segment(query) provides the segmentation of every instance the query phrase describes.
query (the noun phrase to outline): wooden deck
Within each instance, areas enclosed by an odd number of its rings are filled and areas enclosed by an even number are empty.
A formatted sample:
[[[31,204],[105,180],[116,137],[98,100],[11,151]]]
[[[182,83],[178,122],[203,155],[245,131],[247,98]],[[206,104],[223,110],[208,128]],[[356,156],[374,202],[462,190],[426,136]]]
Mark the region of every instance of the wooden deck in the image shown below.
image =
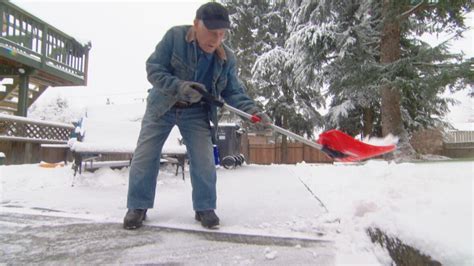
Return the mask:
[[[27,116],[19,111],[27,109],[48,87],[63,86],[83,86],[87,84],[87,77],[88,55],[91,47],[90,43],[84,44],[79,42],[74,38],[45,22],[8,1],[0,1],[0,110],[12,114]],[[25,90],[21,90],[22,86]]]

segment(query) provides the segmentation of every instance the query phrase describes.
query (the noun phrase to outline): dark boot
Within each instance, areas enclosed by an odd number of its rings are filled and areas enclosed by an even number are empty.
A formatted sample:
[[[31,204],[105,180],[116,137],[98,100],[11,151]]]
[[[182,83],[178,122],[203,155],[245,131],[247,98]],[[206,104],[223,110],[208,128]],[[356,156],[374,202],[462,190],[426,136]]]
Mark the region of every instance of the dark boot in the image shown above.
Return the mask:
[[[146,215],[147,209],[129,209],[126,214],[123,225],[124,229],[137,229],[141,227],[143,222],[146,218]]]
[[[198,221],[200,221],[202,226],[208,228],[212,229],[219,225],[219,219],[217,215],[215,214],[214,210],[207,210],[205,211],[196,211],[195,218]]]

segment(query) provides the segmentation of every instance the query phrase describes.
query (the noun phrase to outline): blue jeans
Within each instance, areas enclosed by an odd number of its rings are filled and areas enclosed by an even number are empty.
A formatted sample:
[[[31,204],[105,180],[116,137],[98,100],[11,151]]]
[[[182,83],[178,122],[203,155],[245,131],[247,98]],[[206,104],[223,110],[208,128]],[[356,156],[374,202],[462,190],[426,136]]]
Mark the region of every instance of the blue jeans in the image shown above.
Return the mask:
[[[190,174],[191,178],[193,207],[195,211],[212,210],[216,208],[216,169],[214,163],[213,147],[211,137],[211,129],[208,116],[208,110],[203,106],[199,105],[195,107],[185,108],[172,108],[159,118],[154,111],[153,105],[147,105],[146,111],[143,119],[137,147],[134,153],[130,169],[127,205],[128,209],[146,209],[153,208],[154,204],[155,192],[162,148],[173,126],[177,125],[183,138],[187,151],[190,164]]]

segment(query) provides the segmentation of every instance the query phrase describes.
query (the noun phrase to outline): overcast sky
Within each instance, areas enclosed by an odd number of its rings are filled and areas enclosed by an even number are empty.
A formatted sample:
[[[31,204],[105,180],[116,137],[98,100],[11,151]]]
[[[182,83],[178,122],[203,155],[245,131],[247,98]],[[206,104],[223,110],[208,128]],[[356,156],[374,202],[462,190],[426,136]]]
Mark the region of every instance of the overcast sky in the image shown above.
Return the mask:
[[[84,105],[93,104],[105,104],[107,97],[116,103],[129,103],[146,96],[146,91],[151,87],[146,79],[145,62],[167,29],[175,25],[191,24],[194,18],[196,9],[207,1],[203,0],[199,1],[157,1],[100,1],[84,0],[80,1],[64,0],[60,1],[30,0],[10,0],[15,4],[82,42],[91,41],[92,47],[90,54],[88,87],[66,87],[50,88],[40,97],[39,102],[44,101],[59,94],[67,98],[74,104]],[[466,38],[455,43],[452,49],[456,51],[463,50],[468,56],[474,56],[473,40],[474,34],[472,28],[465,36]],[[467,25],[474,26],[474,20],[471,12]]]

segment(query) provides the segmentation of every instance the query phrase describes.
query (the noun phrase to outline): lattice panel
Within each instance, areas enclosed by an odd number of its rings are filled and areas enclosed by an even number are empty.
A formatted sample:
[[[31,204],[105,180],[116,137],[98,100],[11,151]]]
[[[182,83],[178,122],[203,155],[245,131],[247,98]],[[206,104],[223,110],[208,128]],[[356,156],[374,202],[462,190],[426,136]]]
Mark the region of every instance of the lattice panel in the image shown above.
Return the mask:
[[[50,140],[67,141],[69,138],[72,129],[67,127],[62,127],[53,125],[49,125],[37,124],[20,121],[0,121],[0,135],[6,136],[27,138],[32,139]]]

